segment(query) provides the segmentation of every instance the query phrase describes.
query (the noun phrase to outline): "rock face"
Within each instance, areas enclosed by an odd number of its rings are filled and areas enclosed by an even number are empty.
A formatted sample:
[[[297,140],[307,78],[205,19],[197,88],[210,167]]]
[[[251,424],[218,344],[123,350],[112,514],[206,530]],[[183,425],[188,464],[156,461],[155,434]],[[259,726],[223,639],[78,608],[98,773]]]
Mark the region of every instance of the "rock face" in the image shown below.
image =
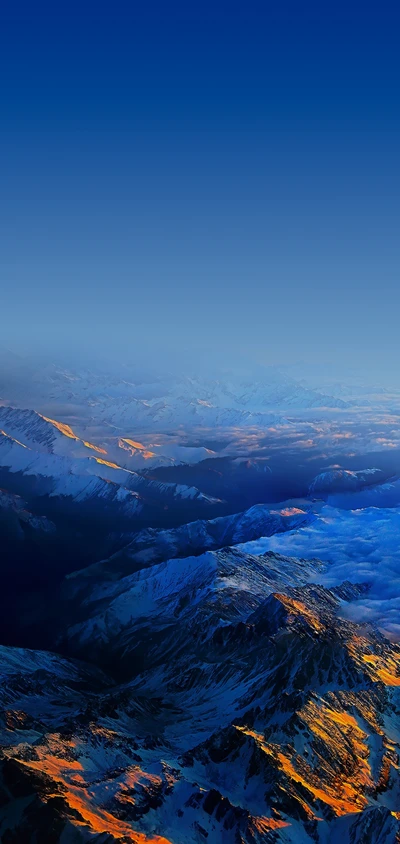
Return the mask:
[[[140,844],[200,844],[261,844],[280,841],[286,844],[323,844],[327,842],[395,844],[399,837],[399,759],[400,649],[370,627],[343,619],[341,609],[366,593],[366,585],[345,583],[330,590],[310,581],[322,576],[325,566],[317,560],[300,560],[268,552],[258,557],[230,547],[192,557],[169,559],[124,576],[100,581],[88,576],[85,595],[80,587],[67,600],[80,606],[80,620],[71,628],[65,618],[64,649],[90,658],[92,665],[46,652],[1,648],[0,717],[0,837],[7,844],[36,841],[60,844],[95,841]]]

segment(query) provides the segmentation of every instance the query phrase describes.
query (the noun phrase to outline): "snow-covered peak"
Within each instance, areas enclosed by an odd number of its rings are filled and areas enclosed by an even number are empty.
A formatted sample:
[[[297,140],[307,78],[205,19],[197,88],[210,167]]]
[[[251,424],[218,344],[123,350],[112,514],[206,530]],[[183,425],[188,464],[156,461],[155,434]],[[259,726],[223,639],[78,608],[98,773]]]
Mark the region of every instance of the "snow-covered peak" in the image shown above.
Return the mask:
[[[309,490],[311,494],[320,493],[330,493],[359,490],[366,486],[376,483],[383,474],[381,470],[374,468],[368,468],[360,470],[351,470],[340,467],[335,467],[317,475],[312,482]]]

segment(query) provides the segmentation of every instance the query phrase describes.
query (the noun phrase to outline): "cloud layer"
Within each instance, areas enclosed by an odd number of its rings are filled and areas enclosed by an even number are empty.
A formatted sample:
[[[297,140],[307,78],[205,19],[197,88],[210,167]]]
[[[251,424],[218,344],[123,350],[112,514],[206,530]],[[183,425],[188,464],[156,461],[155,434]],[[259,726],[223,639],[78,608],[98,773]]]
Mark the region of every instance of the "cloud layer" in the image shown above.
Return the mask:
[[[318,557],[327,563],[326,573],[318,576],[318,582],[330,587],[347,580],[354,582],[366,582],[371,585],[367,597],[353,603],[342,611],[357,621],[371,621],[392,638],[400,639],[400,508],[382,508],[372,507],[354,510],[340,510],[324,504],[317,514],[315,522],[297,531],[261,539],[242,546],[249,552],[259,554],[268,550],[304,558]]]

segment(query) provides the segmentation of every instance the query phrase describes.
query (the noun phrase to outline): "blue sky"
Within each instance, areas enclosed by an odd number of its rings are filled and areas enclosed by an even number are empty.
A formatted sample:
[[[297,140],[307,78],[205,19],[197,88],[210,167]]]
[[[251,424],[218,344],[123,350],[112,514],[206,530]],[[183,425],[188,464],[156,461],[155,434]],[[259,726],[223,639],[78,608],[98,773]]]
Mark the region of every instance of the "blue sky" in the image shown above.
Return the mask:
[[[246,354],[261,362],[309,360],[395,367],[399,344],[397,327],[399,308],[399,91],[398,14],[394,4],[226,3],[22,3],[5,1],[1,10],[0,175],[0,265],[2,342],[25,350],[74,348],[137,358],[191,352],[233,361]]]

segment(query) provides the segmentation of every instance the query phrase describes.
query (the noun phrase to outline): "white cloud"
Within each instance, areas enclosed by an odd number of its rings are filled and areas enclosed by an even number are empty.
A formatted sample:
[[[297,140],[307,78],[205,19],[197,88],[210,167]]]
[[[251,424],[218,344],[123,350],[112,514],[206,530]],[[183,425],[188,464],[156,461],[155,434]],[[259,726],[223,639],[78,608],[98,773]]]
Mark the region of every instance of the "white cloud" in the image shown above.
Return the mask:
[[[366,582],[371,585],[367,596],[345,608],[344,613],[356,620],[367,620],[375,623],[393,637],[400,638],[400,508],[372,508],[353,510],[340,510],[324,504],[320,509],[313,523],[296,531],[257,540],[240,546],[249,552],[259,554],[269,550],[288,555],[306,558],[317,557],[327,563],[326,572],[315,579],[329,588],[346,580],[353,582]]]

